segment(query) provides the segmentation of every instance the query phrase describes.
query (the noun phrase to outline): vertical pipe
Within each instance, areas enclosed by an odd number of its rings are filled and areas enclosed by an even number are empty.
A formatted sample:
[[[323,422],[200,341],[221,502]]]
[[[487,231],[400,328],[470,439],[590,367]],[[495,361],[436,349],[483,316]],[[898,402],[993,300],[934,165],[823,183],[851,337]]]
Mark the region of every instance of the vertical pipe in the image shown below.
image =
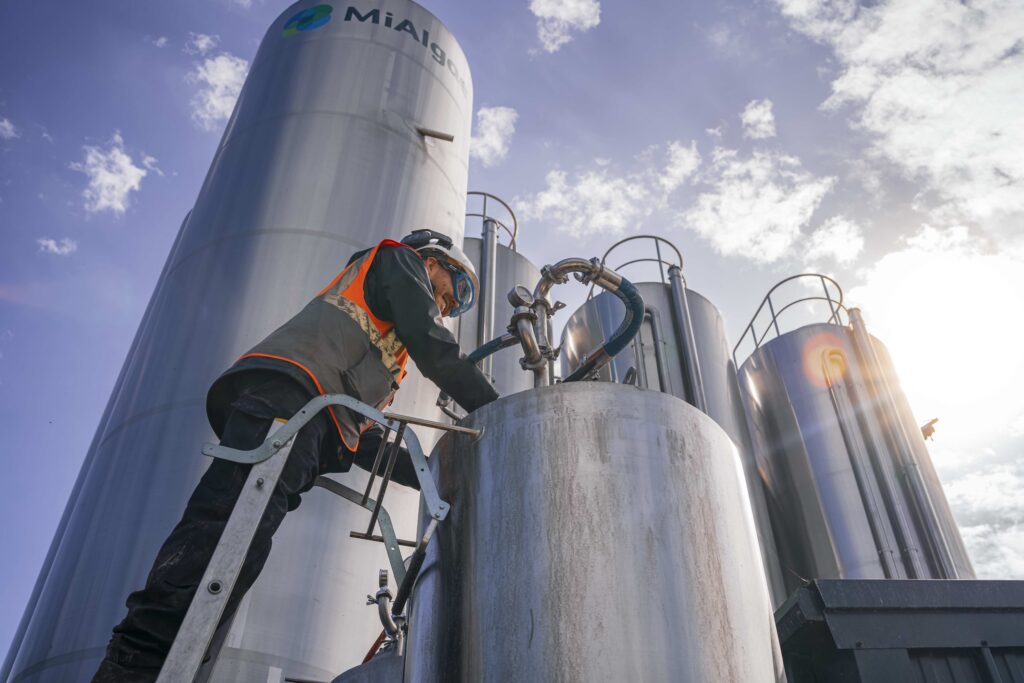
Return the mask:
[[[893,447],[894,454],[907,486],[907,492],[919,520],[937,571],[942,575],[933,578],[957,579],[958,575],[946,539],[939,526],[936,513],[923,479],[880,362],[875,352],[859,309],[851,308],[848,313],[855,347],[866,370],[867,382],[879,411],[879,421]]]
[[[555,359],[553,357],[549,359],[547,371],[548,375],[548,385],[551,385],[555,383]],[[547,337],[549,340],[553,339],[553,324],[551,318],[548,318],[547,323]]]
[[[707,403],[704,391],[703,381],[696,351],[696,344],[688,304],[686,300],[686,288],[682,280],[680,267],[672,264],[668,270],[674,318],[681,349],[681,358],[684,369],[684,378],[686,382],[687,398],[690,403],[703,412],[707,413]]]
[[[861,430],[855,418],[853,405],[857,405],[856,399],[850,397],[850,389],[845,380],[846,368],[845,357],[838,350],[828,354],[824,354],[822,360],[824,375],[841,434],[847,450],[860,496],[882,565],[885,579],[903,579],[907,578],[900,563],[896,561],[897,545],[891,526],[884,510],[885,504],[868,458],[866,446],[861,435]]]
[[[657,373],[660,385],[660,391],[670,394],[674,394],[670,376],[668,372],[667,361],[665,355],[665,346],[664,335],[659,312],[656,308],[648,306],[646,309],[647,316],[651,320],[652,339],[655,350],[655,356],[657,368]]]
[[[497,226],[494,220],[485,217],[483,224],[480,270],[479,276],[481,289],[478,316],[477,347],[482,346],[494,337],[494,328],[497,248]],[[481,370],[488,376],[492,375],[493,360],[489,357],[481,361]]]

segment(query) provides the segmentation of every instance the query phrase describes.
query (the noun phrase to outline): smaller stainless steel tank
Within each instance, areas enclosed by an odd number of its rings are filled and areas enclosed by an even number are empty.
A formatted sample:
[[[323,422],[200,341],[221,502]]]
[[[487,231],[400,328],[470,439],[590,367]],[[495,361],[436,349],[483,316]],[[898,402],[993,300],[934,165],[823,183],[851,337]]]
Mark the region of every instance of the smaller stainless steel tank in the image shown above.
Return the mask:
[[[405,680],[428,682],[645,681],[784,681],[772,616],[741,467],[734,444],[717,424],[683,401],[661,393],[607,383],[581,382],[545,387],[507,396],[472,413],[463,424],[486,430],[478,439],[452,433],[442,438],[429,461],[441,495],[453,505],[432,541],[412,599]]]
[[[647,309],[643,326],[631,344],[598,373],[599,381],[622,383],[633,372],[638,386],[671,394],[698,407],[722,427],[737,447],[744,467],[766,575],[774,606],[781,605],[787,596],[778,560],[763,487],[754,458],[743,405],[737,382],[736,369],[720,312],[708,299],[685,285],[681,273],[682,258],[677,249],[663,238],[651,236],[636,236],[613,245],[606,253],[605,259],[620,245],[636,239],[651,239],[662,246],[657,255],[657,260],[666,281],[637,283]],[[624,305],[617,297],[603,293],[590,299],[569,317],[562,335],[562,376],[566,375],[581,364],[584,354],[598,346],[613,333],[623,315]],[[661,260],[663,254],[673,252],[679,258],[676,263]]]
[[[464,250],[475,266],[481,282],[478,304],[457,319],[456,336],[463,352],[468,353],[503,333],[515,309],[507,300],[507,294],[516,284],[533,284],[541,278],[540,269],[516,250],[518,227],[514,212],[508,204],[491,194],[480,192],[468,192],[469,196],[483,198],[481,213],[471,212],[468,216],[482,218],[482,234],[480,238],[468,237],[464,240]],[[493,378],[495,388],[502,396],[533,388],[533,376],[523,370],[520,364],[521,351],[516,347],[502,350],[482,360],[480,366],[488,376]],[[503,222],[493,216],[496,205],[503,207],[510,217]],[[509,247],[499,243],[501,234],[508,234]]]
[[[750,421],[757,463],[766,483],[768,502],[788,589],[795,590],[805,579],[832,578],[950,579],[975,577],[972,567],[921,436],[883,343],[867,334],[858,309],[849,309],[849,325],[841,324],[844,310],[840,290],[838,295],[831,303],[830,322],[802,326],[759,345],[741,367],[739,377]],[[781,332],[774,317],[768,328]],[[786,309],[775,301],[772,310]]]

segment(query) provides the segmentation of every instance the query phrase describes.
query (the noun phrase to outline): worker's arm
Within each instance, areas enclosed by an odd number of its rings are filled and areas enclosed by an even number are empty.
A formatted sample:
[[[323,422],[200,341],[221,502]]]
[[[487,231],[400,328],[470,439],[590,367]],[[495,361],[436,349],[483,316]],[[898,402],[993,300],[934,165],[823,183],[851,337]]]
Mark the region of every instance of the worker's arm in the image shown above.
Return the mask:
[[[417,253],[409,249],[396,247],[384,247],[379,250],[371,271],[373,276],[367,278],[366,297],[371,309],[378,318],[393,321],[397,335],[422,373],[466,410],[471,411],[496,399],[498,395],[487,379],[477,367],[462,356],[458,343],[450,331],[441,324],[440,312],[435,302],[424,262]]]

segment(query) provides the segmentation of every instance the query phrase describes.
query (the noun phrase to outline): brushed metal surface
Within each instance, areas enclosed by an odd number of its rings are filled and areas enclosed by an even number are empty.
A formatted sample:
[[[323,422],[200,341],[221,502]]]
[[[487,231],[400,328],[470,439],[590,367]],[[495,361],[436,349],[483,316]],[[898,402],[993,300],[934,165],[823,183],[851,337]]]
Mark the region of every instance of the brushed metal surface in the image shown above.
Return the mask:
[[[488,341],[502,334],[510,321],[514,307],[508,303],[506,295],[518,283],[531,288],[541,277],[539,270],[528,258],[500,244],[496,247],[495,262],[495,288],[493,321],[487,337]],[[494,385],[499,394],[503,396],[525,390],[533,387],[533,374],[522,369],[518,361],[524,353],[518,344],[497,352],[490,357]],[[475,307],[456,320],[458,340],[463,351],[467,353],[477,348],[480,309]],[[464,242],[464,251],[479,269],[483,240],[475,237],[467,237]]]
[[[734,364],[721,313],[710,301],[695,291],[687,289],[686,295],[703,383],[708,415],[723,428],[738,448],[743,463],[767,579],[774,606],[780,606],[787,596],[775,545],[762,482],[754,458]],[[667,386],[662,386],[659,377],[652,323],[646,319],[635,341],[601,370],[599,376],[602,381],[622,382],[629,367],[636,367],[639,385],[686,399],[682,344],[673,321],[670,286],[659,283],[638,283],[637,287],[647,307],[658,311],[662,336],[663,357],[667,366],[662,374],[667,375]],[[562,371],[563,376],[580,365],[582,355],[597,347],[612,334],[622,318],[624,307],[619,299],[607,293],[601,293],[572,313],[563,331]]]
[[[13,680],[36,683],[85,681],[95,671],[113,625],[123,617],[127,593],[141,586],[157,548],[180,516],[185,501],[207,465],[199,446],[214,437],[206,422],[204,399],[208,384],[237,357],[297,311],[343,267],[353,252],[418,227],[434,227],[462,240],[473,91],[464,54],[438,19],[408,0],[380,0],[379,23],[345,19],[346,4],[336,4],[331,21],[316,29],[282,37],[283,24],[300,10],[322,3],[307,0],[292,5],[275,21],[264,38],[192,212],[180,231],[111,397],[72,498],[13,665]],[[284,522],[265,570],[240,608],[213,681],[264,681],[273,668],[299,678],[329,680],[360,660],[380,629],[375,612],[362,604],[386,559],[380,544],[349,539],[348,531],[365,526],[368,513],[315,489]],[[437,419],[436,388],[412,371],[393,410]],[[418,496],[395,489],[386,500],[401,537],[414,533]],[[407,30],[395,30],[404,18],[445,52],[445,65]],[[455,135],[452,143],[419,135],[417,126]],[[341,477],[359,490],[366,479],[360,471]],[[420,430],[426,449],[437,435]],[[385,12],[393,13],[395,28],[384,27]]]
[[[452,502],[452,511],[431,542],[411,607],[406,680],[419,682],[496,681],[774,681],[783,679],[769,597],[765,586],[742,469],[733,443],[712,420],[677,398],[621,385],[589,382],[556,385],[508,396],[469,415],[467,425],[487,427],[480,440],[446,435],[436,446],[430,463],[443,497]]]
[[[791,331],[762,345],[743,363],[738,377],[750,419],[755,457],[766,484],[766,492],[788,590],[795,590],[804,578],[945,578],[935,558],[929,555],[929,540],[907,492],[906,480],[885,431],[888,427],[868,389],[868,371],[858,360],[849,328],[831,324],[813,324]],[[883,344],[871,338],[896,399],[904,429],[909,438],[960,578],[972,578],[974,573],[920,433]],[[829,380],[823,369],[823,355],[831,359],[835,379]],[[829,384],[840,389],[841,404],[835,401]],[[891,495],[884,493],[891,483]]]

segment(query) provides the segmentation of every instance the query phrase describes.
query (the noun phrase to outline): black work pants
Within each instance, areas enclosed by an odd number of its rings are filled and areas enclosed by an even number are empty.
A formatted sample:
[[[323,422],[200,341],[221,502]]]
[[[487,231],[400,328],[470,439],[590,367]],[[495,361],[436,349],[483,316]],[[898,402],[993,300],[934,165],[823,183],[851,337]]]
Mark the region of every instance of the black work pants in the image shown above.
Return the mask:
[[[160,549],[143,589],[131,594],[127,600],[128,614],[114,629],[105,660],[93,681],[154,681],[176,635],[252,466],[215,459],[199,482],[186,507],[182,517]],[[325,412],[321,413],[297,433],[289,457],[271,497],[220,623],[226,623],[261,571],[270,553],[272,538],[287,512],[298,507],[301,494],[310,489],[321,472],[338,470],[337,433]],[[310,397],[287,377],[260,382],[244,392],[233,405],[220,443],[233,448],[251,450],[263,442],[275,417],[291,418]]]

